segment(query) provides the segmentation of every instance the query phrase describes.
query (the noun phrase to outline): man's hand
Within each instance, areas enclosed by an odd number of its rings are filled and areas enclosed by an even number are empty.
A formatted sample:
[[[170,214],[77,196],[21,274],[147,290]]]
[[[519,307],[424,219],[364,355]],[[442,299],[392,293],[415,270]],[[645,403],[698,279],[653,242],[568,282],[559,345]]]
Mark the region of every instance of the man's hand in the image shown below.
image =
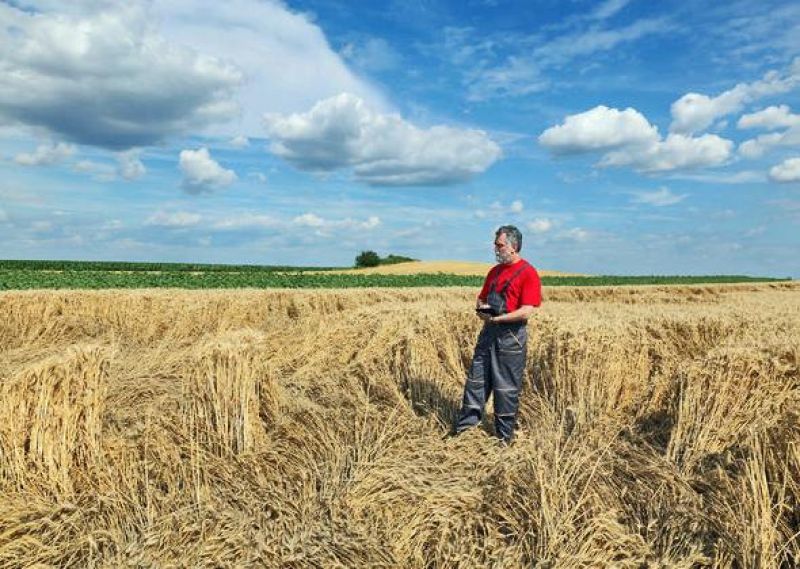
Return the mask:
[[[479,318],[485,322],[489,322],[493,316],[491,314],[480,312],[476,312]],[[476,305],[476,309],[484,309],[491,308],[489,304],[478,302]]]

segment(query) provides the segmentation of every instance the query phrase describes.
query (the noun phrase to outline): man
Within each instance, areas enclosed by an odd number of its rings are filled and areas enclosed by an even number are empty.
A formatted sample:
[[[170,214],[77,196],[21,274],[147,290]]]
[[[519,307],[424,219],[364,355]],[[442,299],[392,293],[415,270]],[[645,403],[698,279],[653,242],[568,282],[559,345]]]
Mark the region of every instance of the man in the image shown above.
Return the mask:
[[[485,322],[478,338],[471,367],[465,385],[462,405],[453,432],[457,434],[480,423],[485,405],[490,394],[494,393],[495,427],[496,435],[506,444],[511,442],[515,428],[523,373],[525,369],[527,336],[527,320],[541,303],[541,288],[540,279],[536,269],[521,257],[522,235],[514,225],[501,226],[495,233],[494,249],[498,264],[489,271],[476,302],[477,315]]]

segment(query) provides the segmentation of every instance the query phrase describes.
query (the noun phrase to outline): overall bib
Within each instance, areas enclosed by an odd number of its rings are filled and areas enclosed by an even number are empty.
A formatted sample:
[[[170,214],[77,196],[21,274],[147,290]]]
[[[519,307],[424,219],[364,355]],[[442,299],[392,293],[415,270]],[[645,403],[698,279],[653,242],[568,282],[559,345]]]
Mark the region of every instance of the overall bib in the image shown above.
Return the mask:
[[[459,433],[468,428],[477,425],[481,420],[485,405],[490,395],[494,392],[495,429],[497,436],[507,442],[512,439],[515,426],[523,375],[526,361],[527,323],[521,322],[492,324],[487,322],[479,334],[471,366],[466,380],[462,406],[455,427],[455,432]],[[523,260],[524,266],[514,273],[499,292],[496,288],[498,277],[491,283],[487,300],[496,315],[507,313],[506,292],[510,284],[528,265]]]

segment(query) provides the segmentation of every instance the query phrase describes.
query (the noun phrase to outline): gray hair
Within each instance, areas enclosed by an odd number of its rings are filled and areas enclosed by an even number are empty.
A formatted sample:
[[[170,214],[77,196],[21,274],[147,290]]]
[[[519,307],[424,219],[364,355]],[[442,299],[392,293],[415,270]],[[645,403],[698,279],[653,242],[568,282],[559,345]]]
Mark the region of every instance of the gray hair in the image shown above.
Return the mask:
[[[520,252],[522,247],[522,235],[520,231],[516,226],[510,225],[505,225],[500,227],[496,230],[495,237],[498,237],[502,234],[504,234],[508,243],[512,245],[516,252]]]

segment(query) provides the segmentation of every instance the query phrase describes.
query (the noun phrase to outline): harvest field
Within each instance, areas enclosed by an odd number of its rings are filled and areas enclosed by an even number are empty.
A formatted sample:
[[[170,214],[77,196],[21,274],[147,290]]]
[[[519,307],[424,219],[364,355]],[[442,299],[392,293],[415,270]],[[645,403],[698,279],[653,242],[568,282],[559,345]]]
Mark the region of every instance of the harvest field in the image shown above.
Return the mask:
[[[479,323],[471,311],[475,288],[266,291],[13,291],[0,293],[0,567],[452,567],[789,568],[800,562],[800,284],[788,283],[689,286],[545,288],[545,302],[532,319],[519,441],[501,449],[487,431],[491,423],[453,439],[445,436],[457,406]]]

